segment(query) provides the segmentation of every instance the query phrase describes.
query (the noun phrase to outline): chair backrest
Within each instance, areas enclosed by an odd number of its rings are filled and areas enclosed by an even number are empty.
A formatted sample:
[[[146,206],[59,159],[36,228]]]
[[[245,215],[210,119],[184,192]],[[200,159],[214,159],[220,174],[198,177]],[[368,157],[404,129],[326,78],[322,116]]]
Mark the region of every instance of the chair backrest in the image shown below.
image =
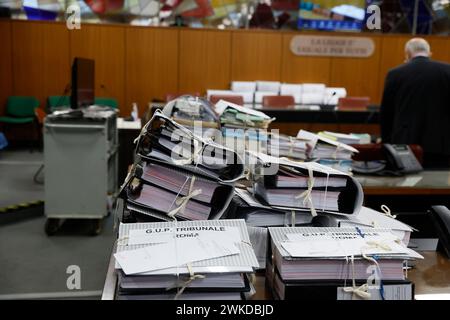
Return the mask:
[[[49,96],[47,100],[47,107],[49,111],[52,111],[54,109],[64,107],[70,107],[70,97],[68,96]]]
[[[262,103],[263,107],[286,107],[295,105],[295,100],[293,96],[289,95],[275,95],[269,96],[271,95],[267,95],[263,97]]]
[[[244,104],[244,100],[243,96],[239,95],[211,95],[210,99],[211,103],[215,104],[220,100],[224,100],[241,106]]]
[[[370,102],[370,98],[368,97],[348,97],[344,98],[339,98],[338,105],[338,110],[366,110]]]
[[[107,97],[95,97],[95,102],[93,102],[97,105],[107,106],[113,108],[113,109],[117,109],[118,107],[118,103],[116,99]]]
[[[20,117],[34,117],[35,113],[34,114],[35,109],[39,107],[39,101],[35,97],[25,96],[10,96],[7,101],[6,112],[7,116]]]
[[[200,94],[199,92],[173,92],[171,93],[167,93],[166,96],[166,102],[172,101],[173,100],[179,97],[184,95],[197,96],[198,96],[199,98]]]

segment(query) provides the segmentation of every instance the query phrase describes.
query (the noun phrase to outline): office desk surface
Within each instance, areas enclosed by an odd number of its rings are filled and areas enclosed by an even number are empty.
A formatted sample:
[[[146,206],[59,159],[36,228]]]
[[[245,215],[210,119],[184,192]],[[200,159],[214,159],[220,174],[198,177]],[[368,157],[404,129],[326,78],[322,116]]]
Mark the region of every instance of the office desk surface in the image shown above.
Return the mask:
[[[362,184],[365,195],[383,195],[387,194],[394,195],[450,195],[450,170],[440,170],[438,171],[424,171],[417,174],[413,174],[401,177],[383,177],[355,175],[355,178]]]

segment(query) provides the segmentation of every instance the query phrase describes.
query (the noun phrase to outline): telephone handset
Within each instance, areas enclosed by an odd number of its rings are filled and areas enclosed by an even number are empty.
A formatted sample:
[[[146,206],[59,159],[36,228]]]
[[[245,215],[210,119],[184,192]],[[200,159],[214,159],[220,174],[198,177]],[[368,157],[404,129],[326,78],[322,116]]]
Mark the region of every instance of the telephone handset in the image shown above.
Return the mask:
[[[408,145],[400,144],[384,144],[383,146],[387,161],[387,169],[401,173],[414,173],[419,172],[423,170],[423,168],[412,151]]]
[[[353,172],[361,174],[384,175],[394,175],[399,176],[405,174],[418,172],[423,170],[423,168],[408,145],[398,144],[384,144],[382,148],[385,160],[359,161],[353,161],[352,170]]]

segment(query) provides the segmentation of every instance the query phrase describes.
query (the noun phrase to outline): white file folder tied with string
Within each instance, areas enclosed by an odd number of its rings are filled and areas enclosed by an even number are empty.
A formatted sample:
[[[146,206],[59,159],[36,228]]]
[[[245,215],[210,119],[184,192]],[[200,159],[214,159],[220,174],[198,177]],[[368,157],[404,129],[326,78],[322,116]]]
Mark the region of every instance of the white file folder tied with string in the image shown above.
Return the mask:
[[[367,268],[376,259],[376,263],[380,269],[383,280],[404,280],[403,261],[423,259],[421,255],[401,244],[389,229],[348,227],[349,228],[299,227],[287,227],[285,228],[269,228],[271,248],[274,259],[273,263],[279,271],[282,278],[286,280],[333,279],[348,279],[348,272],[349,260],[354,260],[354,279],[367,279]]]
[[[261,198],[272,207],[293,210],[310,211],[313,216],[321,212],[326,213],[333,213],[339,215],[357,215],[363,203],[363,192],[362,187],[359,182],[349,175],[345,173],[314,162],[302,162],[292,161],[286,158],[277,158],[259,153],[250,155],[256,158],[254,191]]]
[[[119,237],[117,241],[116,262],[116,269],[122,269],[127,274],[156,275],[189,273],[188,263],[194,273],[202,273],[253,272],[253,268],[258,267],[258,262],[252,247],[244,220],[231,220],[183,221],[147,223],[119,224]],[[156,237],[142,235],[148,231],[149,233],[162,235],[158,241]]]

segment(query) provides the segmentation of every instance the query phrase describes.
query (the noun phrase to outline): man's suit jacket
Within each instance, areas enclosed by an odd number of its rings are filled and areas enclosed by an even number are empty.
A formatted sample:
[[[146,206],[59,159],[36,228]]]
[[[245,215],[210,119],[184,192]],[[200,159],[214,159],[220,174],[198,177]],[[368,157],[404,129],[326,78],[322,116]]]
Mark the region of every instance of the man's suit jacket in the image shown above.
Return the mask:
[[[416,57],[409,62],[390,70],[386,78],[384,91],[380,113],[381,117],[381,130],[383,143],[408,144],[418,144],[422,146],[425,152],[450,155],[450,64],[433,61],[425,57]]]

